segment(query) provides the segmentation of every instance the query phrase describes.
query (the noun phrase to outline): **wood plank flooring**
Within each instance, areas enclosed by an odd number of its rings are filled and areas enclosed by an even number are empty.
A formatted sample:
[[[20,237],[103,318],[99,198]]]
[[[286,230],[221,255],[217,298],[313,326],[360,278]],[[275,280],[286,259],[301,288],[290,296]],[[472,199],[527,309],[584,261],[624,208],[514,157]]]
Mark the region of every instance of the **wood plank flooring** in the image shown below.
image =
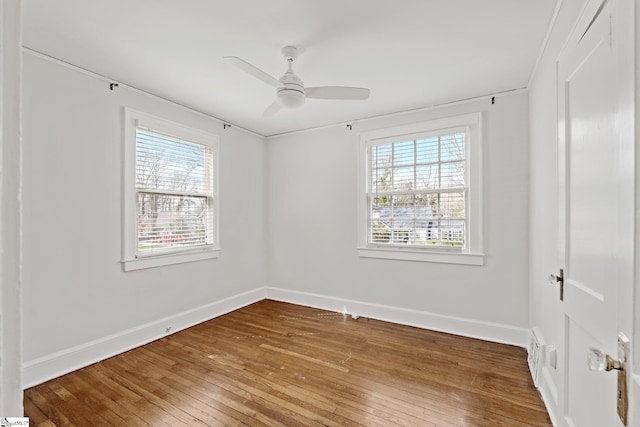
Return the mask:
[[[362,318],[353,319],[342,314],[265,300],[29,389],[24,392],[25,416],[30,417],[31,426],[315,426],[552,426],[542,402],[529,377],[525,349]]]

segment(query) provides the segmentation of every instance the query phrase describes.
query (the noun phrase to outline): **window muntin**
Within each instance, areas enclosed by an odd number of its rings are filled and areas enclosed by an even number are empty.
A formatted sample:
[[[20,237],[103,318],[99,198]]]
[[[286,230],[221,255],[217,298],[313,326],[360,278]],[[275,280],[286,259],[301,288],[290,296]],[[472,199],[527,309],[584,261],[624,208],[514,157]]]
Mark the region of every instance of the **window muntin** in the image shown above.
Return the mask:
[[[136,198],[137,202],[136,256],[145,256],[214,244],[213,228],[213,164],[212,151],[209,145],[192,142],[176,137],[156,132],[150,129],[136,128]]]
[[[454,128],[410,137],[386,138],[382,141],[369,141],[367,149],[367,208],[368,214],[367,245],[419,247],[446,249],[465,249],[467,240],[466,202],[468,190],[466,183],[466,148],[467,132],[465,128]]]

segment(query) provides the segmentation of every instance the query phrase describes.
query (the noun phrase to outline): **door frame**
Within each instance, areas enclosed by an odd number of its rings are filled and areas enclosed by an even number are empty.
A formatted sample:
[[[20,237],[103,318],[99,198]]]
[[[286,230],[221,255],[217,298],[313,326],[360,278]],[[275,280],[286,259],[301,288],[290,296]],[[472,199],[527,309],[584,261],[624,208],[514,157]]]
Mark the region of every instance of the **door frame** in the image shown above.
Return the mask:
[[[634,203],[635,213],[635,264],[635,273],[634,278],[635,288],[633,294],[633,311],[636,317],[632,321],[632,347],[629,391],[630,395],[630,410],[629,414],[630,426],[640,427],[640,170],[638,166],[640,161],[640,119],[640,6],[636,4],[635,9],[631,14],[635,25],[634,30],[635,35],[634,44],[630,49],[630,57],[634,59],[634,74],[633,78],[635,87],[634,96],[635,144],[635,152],[633,157],[635,162],[635,186],[634,190],[635,199]]]

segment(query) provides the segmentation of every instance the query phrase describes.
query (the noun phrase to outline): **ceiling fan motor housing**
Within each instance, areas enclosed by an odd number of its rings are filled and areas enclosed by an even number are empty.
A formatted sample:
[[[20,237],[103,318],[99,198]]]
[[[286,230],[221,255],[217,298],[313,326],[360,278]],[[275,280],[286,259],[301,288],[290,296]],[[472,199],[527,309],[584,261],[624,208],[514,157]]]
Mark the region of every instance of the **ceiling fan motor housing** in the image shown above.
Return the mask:
[[[303,82],[296,74],[289,70],[279,79],[281,86],[277,88],[277,94],[276,101],[282,106],[286,108],[299,108],[305,103],[305,92]]]

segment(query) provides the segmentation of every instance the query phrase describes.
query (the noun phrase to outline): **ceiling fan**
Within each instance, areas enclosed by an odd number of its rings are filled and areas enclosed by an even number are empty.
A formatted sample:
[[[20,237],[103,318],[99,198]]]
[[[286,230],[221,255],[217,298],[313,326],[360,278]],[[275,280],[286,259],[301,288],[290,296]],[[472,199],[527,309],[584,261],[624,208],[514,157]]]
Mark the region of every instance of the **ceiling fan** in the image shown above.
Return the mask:
[[[224,59],[254,77],[276,88],[276,100],[263,112],[263,117],[270,117],[277,113],[281,108],[300,108],[304,103],[306,98],[340,100],[366,100],[369,96],[370,90],[366,88],[334,86],[304,87],[302,80],[292,71],[292,64],[297,56],[297,48],[293,46],[286,46],[282,49],[282,53],[288,64],[288,69],[280,79],[276,79],[270,75],[251,64],[235,56],[226,56]]]

